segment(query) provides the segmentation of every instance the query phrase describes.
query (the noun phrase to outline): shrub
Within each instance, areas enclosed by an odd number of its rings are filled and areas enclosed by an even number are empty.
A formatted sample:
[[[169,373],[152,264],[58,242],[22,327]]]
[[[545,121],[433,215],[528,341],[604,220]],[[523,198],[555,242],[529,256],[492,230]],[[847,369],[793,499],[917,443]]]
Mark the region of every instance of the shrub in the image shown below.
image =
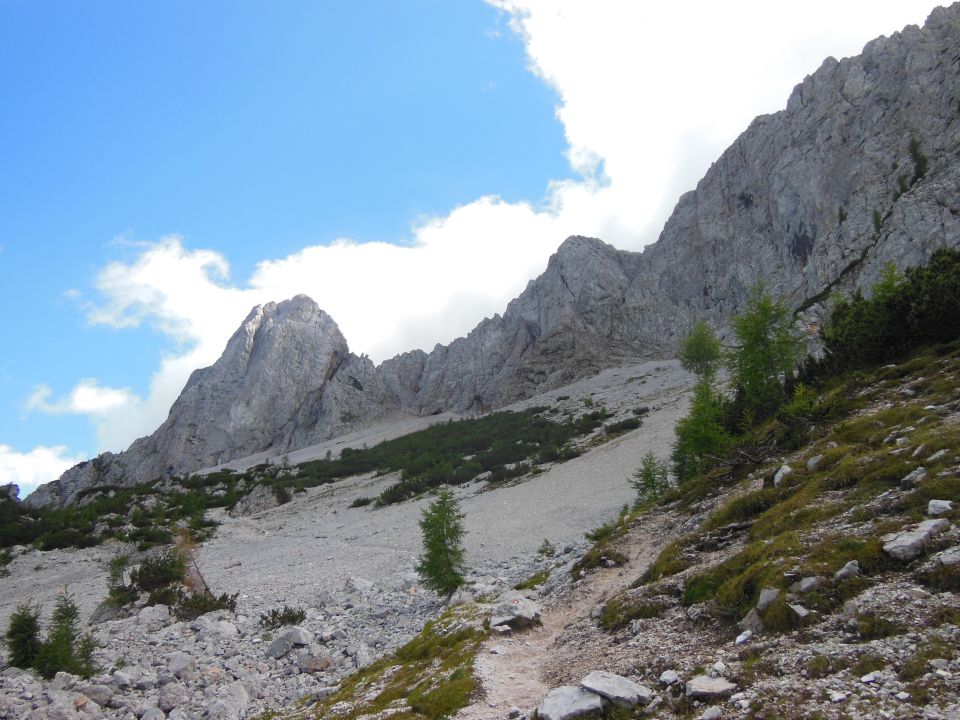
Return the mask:
[[[463,517],[456,499],[451,490],[443,489],[438,492],[436,500],[424,509],[419,525],[422,531],[424,552],[415,569],[425,585],[440,594],[450,595],[463,583],[465,570],[462,540],[464,534]]]
[[[676,431],[676,439],[672,454],[675,475],[681,483],[704,471],[728,450],[731,440],[723,425],[722,399],[707,380],[703,380],[696,385],[691,403],[689,414],[677,422]]]
[[[546,557],[553,557],[556,553],[556,546],[552,543],[546,537],[538,549],[537,553]]]
[[[219,610],[236,611],[236,604],[237,592],[232,595],[225,593],[217,596],[206,590],[182,593],[179,600],[173,608],[174,615],[181,621],[195,619],[201,615]]]
[[[124,573],[129,563],[128,555],[120,554],[110,560],[108,575],[108,592],[107,603],[115,607],[120,607],[134,601],[138,594],[135,587],[124,582]]]
[[[630,484],[637,491],[637,504],[658,499],[667,493],[670,488],[668,464],[658,458],[649,450],[643,457],[641,466],[634,474]]]
[[[65,591],[58,596],[47,637],[38,650],[33,665],[44,678],[51,679],[59,672],[63,671],[86,678],[91,677],[96,671],[92,656],[95,645],[91,634],[81,635],[77,626],[79,615],[78,608],[71,595]]]
[[[39,629],[39,609],[29,604],[20,604],[10,617],[7,631],[5,636],[7,646],[9,650],[9,661],[11,665],[25,669],[31,667],[40,648]]]
[[[802,350],[792,313],[783,303],[774,301],[761,285],[753,289],[744,311],[733,319],[732,324],[737,343],[727,355],[727,361],[742,409],[741,416],[765,416],[784,400],[784,382],[793,372]]]
[[[165,588],[173,584],[185,582],[186,576],[186,560],[183,553],[174,548],[168,548],[145,558],[140,566],[130,573],[132,586],[140,591],[151,592]]]
[[[270,629],[275,629],[287,625],[296,625],[304,621],[306,617],[306,611],[302,608],[293,608],[286,605],[281,609],[273,609],[266,613],[261,613],[259,622],[262,627]]]
[[[353,508],[363,507],[369,505],[374,500],[369,497],[365,497],[361,496],[354,499],[348,507]]]

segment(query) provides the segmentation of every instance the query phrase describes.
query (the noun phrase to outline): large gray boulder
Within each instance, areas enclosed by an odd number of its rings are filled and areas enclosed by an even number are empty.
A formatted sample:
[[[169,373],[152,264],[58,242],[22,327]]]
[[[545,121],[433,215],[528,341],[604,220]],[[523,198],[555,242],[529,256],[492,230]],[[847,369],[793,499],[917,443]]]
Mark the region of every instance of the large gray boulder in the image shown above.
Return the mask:
[[[653,698],[653,692],[648,688],[622,676],[605,671],[593,671],[583,678],[580,683],[581,687],[599,695],[616,704],[627,707],[631,707],[640,704],[648,704]]]
[[[537,708],[537,715],[540,720],[566,720],[600,712],[603,708],[603,700],[600,696],[581,687],[569,686],[563,686],[553,689],[546,695]]]
[[[515,627],[528,626],[538,621],[540,617],[540,606],[519,592],[510,590],[502,594],[493,610],[490,621],[490,626],[494,627],[502,625],[509,625]]]
[[[950,528],[950,521],[943,518],[924,521],[911,528],[894,533],[887,534],[881,538],[884,542],[883,551],[895,559],[906,562],[919,557],[934,538]]]

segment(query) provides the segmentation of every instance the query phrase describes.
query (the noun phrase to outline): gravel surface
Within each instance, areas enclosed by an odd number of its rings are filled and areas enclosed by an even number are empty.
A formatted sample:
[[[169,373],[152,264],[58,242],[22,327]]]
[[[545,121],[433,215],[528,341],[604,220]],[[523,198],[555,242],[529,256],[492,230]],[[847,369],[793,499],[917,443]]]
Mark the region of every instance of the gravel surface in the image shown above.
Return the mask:
[[[509,576],[526,567],[545,537],[559,547],[583,541],[583,533],[610,519],[634,494],[627,481],[648,449],[661,457],[668,457],[675,422],[686,409],[686,393],[693,381],[674,361],[661,361],[608,370],[594,377],[511,406],[514,410],[535,405],[555,405],[563,411],[602,405],[619,418],[631,416],[631,409],[645,404],[651,408],[641,427],[535,476],[491,491],[480,482],[456,489],[465,516],[467,561],[471,568],[490,575]],[[251,614],[284,604],[312,607],[321,591],[340,591],[350,576],[380,583],[412,572],[421,547],[418,521],[427,498],[379,509],[347,507],[357,496],[373,496],[397,478],[364,476],[309,490],[290,503],[249,517],[231,518],[221,514],[216,536],[202,547],[199,566],[215,592],[240,592],[239,608]],[[5,628],[8,617],[18,603],[31,599],[42,602],[47,614],[59,589],[68,585],[85,616],[106,596],[106,562],[122,548],[112,543],[84,550],[30,551],[13,559],[9,577],[0,580],[0,622]],[[427,424],[426,418],[406,419],[393,425],[384,425],[332,442],[339,448],[399,435]],[[331,442],[291,455],[291,463],[324,456]]]

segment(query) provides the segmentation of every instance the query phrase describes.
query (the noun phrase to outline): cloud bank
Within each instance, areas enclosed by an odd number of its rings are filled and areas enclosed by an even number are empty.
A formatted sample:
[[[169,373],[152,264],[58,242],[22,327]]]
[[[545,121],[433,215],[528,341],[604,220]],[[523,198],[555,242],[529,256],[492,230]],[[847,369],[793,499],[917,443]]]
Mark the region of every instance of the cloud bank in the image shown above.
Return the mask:
[[[487,0],[506,15],[510,27],[525,43],[530,69],[558,94],[557,117],[566,132],[568,160],[579,179],[546,183],[543,199],[512,204],[493,196],[476,199],[412,227],[410,237],[360,244],[345,238],[327,246],[309,246],[288,257],[263,260],[248,279],[230,278],[229,258],[211,249],[192,249],[176,235],[143,245],[134,260],[109,264],[94,281],[103,301],[88,311],[89,322],[123,329],[149,323],[170,338],[171,348],[152,377],[146,398],[86,378],[62,399],[51,401],[47,389],[40,387],[31,402],[36,411],[87,414],[97,426],[100,449],[120,450],[158,426],[192,370],[215,362],[230,335],[253,305],[302,293],[310,295],[337,321],[355,353],[368,353],[376,362],[416,346],[425,349],[468,332],[481,318],[500,311],[544,266],[549,255],[568,234],[595,235],[623,249],[639,249],[655,239],[681,193],[691,189],[709,166],[756,115],[782,109],[793,86],[818,67],[824,57],[857,54],[868,39],[923,21],[934,4],[927,1],[814,2],[788,7],[769,2],[652,4],[564,0]]]

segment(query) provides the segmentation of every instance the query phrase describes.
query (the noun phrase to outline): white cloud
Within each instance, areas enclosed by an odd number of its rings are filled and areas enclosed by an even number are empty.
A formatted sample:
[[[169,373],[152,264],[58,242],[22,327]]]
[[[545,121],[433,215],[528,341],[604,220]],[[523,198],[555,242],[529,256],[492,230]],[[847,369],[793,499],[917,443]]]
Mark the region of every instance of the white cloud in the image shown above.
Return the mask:
[[[66,447],[62,446],[47,447],[39,446],[26,453],[19,452],[7,445],[0,444],[0,486],[12,482],[20,487],[20,498],[24,497],[39,485],[56,479],[68,468],[84,459],[83,457],[69,455]]]
[[[130,403],[135,397],[129,389],[117,389],[100,386],[95,379],[81,379],[68,395],[52,402],[48,401],[53,391],[46,385],[37,386],[26,403],[27,410],[38,410],[45,413],[57,415],[66,414],[79,414],[100,415],[111,412]]]
[[[574,0],[487,0],[504,12],[511,28],[524,39],[531,69],[554,88],[559,98],[557,113],[568,142],[567,156],[579,179],[549,183],[539,202],[507,203],[496,197],[482,197],[412,227],[412,242],[402,246],[381,242],[360,244],[344,239],[330,245],[308,247],[288,257],[263,260],[248,279],[230,281],[228,259],[215,251],[188,249],[176,235],[145,245],[133,261],[110,263],[95,281],[105,301],[90,310],[90,322],[123,328],[150,322],[175,343],[175,351],[163,358],[146,398],[135,398],[92,413],[102,448],[117,450],[159,425],[192,369],[213,363],[251,305],[306,292],[338,322],[355,353],[366,352],[378,361],[405,350],[449,341],[504,307],[542,268],[561,240],[570,234],[596,235],[621,248],[638,249],[655,239],[681,192],[692,189],[709,165],[756,115],[783,108],[794,85],[818,67],[824,57],[856,54],[868,39],[924,20],[933,3],[913,0],[858,0],[842,3],[818,1],[792,6],[766,2],[662,4]]]

